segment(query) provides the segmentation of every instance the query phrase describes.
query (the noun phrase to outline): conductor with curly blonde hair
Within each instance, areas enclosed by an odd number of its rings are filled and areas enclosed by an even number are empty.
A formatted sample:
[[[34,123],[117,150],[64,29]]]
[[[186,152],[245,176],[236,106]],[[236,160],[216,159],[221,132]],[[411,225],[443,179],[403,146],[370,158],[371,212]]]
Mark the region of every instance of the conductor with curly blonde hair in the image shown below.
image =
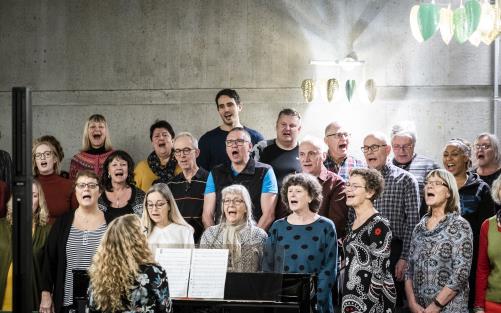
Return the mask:
[[[90,277],[89,298],[89,305],[90,312],[120,312],[124,311],[139,312],[172,312],[172,305],[169,295],[167,277],[166,273],[154,260],[148,245],[146,237],[142,230],[140,219],[131,213],[115,219],[109,226],[94,257],[89,272]]]

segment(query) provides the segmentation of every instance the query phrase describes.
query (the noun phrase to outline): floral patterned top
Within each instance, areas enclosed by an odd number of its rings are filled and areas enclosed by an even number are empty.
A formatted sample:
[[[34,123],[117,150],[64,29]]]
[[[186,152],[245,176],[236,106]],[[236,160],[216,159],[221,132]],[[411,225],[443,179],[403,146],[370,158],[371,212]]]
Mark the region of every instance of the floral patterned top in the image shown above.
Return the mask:
[[[168,313],[172,312],[172,303],[169,294],[167,275],[164,269],[158,265],[154,264],[146,264],[144,265],[140,265],[140,271],[132,288],[130,294],[123,298],[123,304],[126,309],[120,312],[125,313],[135,313],[139,312],[146,313]],[[88,292],[89,297],[88,301],[89,313],[98,313],[102,312],[96,308],[92,292],[92,286],[90,286]]]

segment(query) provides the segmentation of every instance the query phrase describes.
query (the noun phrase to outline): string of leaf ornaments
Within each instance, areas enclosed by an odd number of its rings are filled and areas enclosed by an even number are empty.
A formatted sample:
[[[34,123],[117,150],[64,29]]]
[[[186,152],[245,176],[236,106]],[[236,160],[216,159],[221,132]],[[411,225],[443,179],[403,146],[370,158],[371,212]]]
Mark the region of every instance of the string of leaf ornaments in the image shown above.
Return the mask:
[[[481,2],[477,0],[460,1],[459,7],[453,9],[451,3],[444,7],[440,8],[436,5],[434,0],[428,3],[421,3],[412,7],[410,13],[410,25],[413,37],[420,43],[430,39],[439,29],[443,42],[448,45],[451,41],[453,37],[456,42],[462,44],[468,41],[475,46],[479,46],[481,42],[489,46],[501,32],[501,12],[499,4],[500,0],[496,0],[495,4],[491,4],[489,0],[485,0]]]

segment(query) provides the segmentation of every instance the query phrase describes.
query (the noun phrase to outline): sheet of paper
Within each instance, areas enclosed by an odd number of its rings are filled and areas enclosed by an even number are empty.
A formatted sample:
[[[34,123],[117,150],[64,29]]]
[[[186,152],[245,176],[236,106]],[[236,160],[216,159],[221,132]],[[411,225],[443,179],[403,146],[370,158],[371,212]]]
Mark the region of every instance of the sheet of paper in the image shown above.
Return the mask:
[[[223,299],[227,269],[228,257],[228,249],[194,249],[192,256],[191,274],[190,276],[188,297],[193,298],[210,298]]]
[[[192,249],[163,248],[159,248],[156,250],[155,257],[156,261],[166,270],[168,280],[170,297],[187,297],[188,289],[188,285],[190,274],[190,268]]]

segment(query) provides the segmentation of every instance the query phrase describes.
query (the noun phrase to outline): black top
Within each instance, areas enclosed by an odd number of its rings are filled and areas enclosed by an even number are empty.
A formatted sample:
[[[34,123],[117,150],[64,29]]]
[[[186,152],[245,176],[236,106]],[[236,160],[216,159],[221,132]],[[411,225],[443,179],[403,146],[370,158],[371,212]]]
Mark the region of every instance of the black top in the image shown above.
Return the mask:
[[[204,193],[208,176],[208,172],[202,168],[200,167],[189,183],[182,172],[173,178],[168,184],[168,185],[171,190],[177,205],[183,217],[194,229],[194,239],[196,243],[198,243],[204,230],[202,219]]]
[[[98,206],[101,211],[105,212],[109,215],[110,221],[114,219],[123,215],[130,214],[135,214],[141,217],[143,210],[143,205],[145,194],[142,190],[134,186],[130,186],[131,188],[131,196],[125,206],[121,208],[112,207],[110,200],[107,197],[104,191],[99,198],[98,202]]]
[[[279,189],[281,189],[283,179],[289,174],[293,174],[302,172],[301,165],[299,159],[299,144],[291,150],[285,150],[281,148],[276,144],[276,140],[269,140],[258,143],[255,150],[260,150],[259,153],[256,153],[254,159],[257,161],[271,165],[276,176]]]
[[[493,173],[489,175],[484,176],[480,175],[479,174],[480,179],[481,179],[491,187],[495,179],[499,177],[501,174],[501,168],[499,169]],[[476,170],[475,171],[476,173]]]
[[[72,223],[73,223],[75,211],[70,211],[59,218],[52,227],[46,244],[42,272],[43,281],[42,282],[42,290],[52,292],[53,304],[55,309],[55,313],[60,313],[63,304],[64,294],[65,273],[67,260],[66,247]],[[111,222],[109,217],[105,212],[104,216],[107,224]]]
[[[218,164],[229,164],[230,162],[229,158],[226,152],[225,140],[229,132],[223,130],[219,127],[216,128],[207,132],[200,138],[199,143],[200,154],[197,160],[198,166],[210,171]],[[244,128],[250,135],[252,144],[256,144],[264,139],[260,133],[250,128],[244,126]]]

